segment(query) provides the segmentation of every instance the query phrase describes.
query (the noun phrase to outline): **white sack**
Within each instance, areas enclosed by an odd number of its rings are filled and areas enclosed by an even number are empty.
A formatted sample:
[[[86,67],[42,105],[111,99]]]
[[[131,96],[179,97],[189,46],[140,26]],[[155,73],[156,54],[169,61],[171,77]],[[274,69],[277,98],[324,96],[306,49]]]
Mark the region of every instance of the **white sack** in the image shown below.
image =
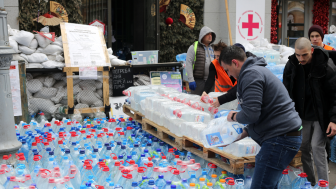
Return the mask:
[[[27,81],[26,86],[27,84],[27,89],[30,91],[28,92],[35,93],[41,90],[43,86],[42,82],[40,80],[36,79],[32,79],[32,80]]]
[[[43,52],[43,48],[39,47],[39,49],[38,47],[35,53],[42,53]]]
[[[64,57],[60,55],[56,55],[56,61],[60,62],[64,62],[65,58],[64,60]]]
[[[63,52],[63,48],[59,46],[55,45],[48,45],[47,47],[43,49],[42,53],[49,55],[55,55],[59,54]]]
[[[13,39],[14,38],[10,36],[9,39],[9,45],[13,48],[16,53],[20,53],[19,49],[18,48],[18,43]]]
[[[27,67],[25,68],[44,68],[42,64],[38,63],[28,63]]]
[[[47,76],[45,79],[45,81],[43,83],[44,86],[49,88],[53,86],[55,84],[56,80],[54,78]]]
[[[61,41],[56,41],[55,39],[55,42],[52,42],[51,45],[55,45],[63,48],[63,45]]]
[[[32,49],[28,47],[19,45],[19,50],[24,54],[29,55],[33,54],[36,50],[37,49]]]
[[[56,112],[57,108],[51,100],[44,99],[40,98],[32,98],[31,100],[30,98],[30,103],[29,108],[31,105],[31,108],[36,109],[36,108],[41,111],[45,113],[49,113],[54,114]]]
[[[65,64],[60,62],[52,61],[48,60],[50,61],[43,62],[42,64],[44,67],[45,68],[61,68],[65,67]]]
[[[52,43],[52,41],[47,38],[46,38],[43,36],[39,34],[35,34],[35,38],[37,39],[39,46],[41,46],[43,48],[47,47],[48,45]],[[52,35],[50,34],[43,34],[46,36],[50,38],[52,38]]]
[[[52,61],[56,61],[56,55],[47,55],[48,59]]]
[[[34,35],[33,33],[21,30],[22,31],[20,31],[14,35],[14,39],[20,44],[25,46],[29,46],[33,39],[34,39]]]
[[[51,98],[56,96],[58,89],[54,88],[47,88],[43,87],[42,89],[33,95],[35,99],[36,98],[51,99]]]
[[[49,60],[47,56],[45,54],[39,53],[34,53],[30,55],[27,55],[28,61],[28,62],[39,63],[45,62]]]
[[[36,50],[38,46],[38,43],[36,39],[33,39],[29,46],[29,48],[34,49]]]
[[[126,63],[126,61],[125,60],[115,59],[111,59],[113,60],[109,60],[111,61],[111,65],[125,65]]]

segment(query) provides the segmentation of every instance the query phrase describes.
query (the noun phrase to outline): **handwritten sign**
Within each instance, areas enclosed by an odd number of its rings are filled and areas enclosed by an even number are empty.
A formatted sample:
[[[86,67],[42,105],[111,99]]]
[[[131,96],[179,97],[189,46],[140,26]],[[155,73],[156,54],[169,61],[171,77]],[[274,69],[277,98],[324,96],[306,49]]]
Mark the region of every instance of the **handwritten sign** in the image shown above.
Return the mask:
[[[132,86],[133,86],[133,70],[131,67],[127,66],[120,66],[116,67],[113,67],[116,69],[111,69],[111,73],[113,89],[113,96],[123,96],[122,91]]]

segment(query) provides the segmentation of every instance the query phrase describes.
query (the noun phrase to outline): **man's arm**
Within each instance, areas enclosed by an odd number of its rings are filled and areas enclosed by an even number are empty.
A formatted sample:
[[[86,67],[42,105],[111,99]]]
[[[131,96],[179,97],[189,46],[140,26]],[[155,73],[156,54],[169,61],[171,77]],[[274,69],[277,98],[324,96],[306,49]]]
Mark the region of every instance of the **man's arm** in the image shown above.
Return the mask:
[[[290,85],[292,73],[291,72],[291,65],[289,64],[292,64],[288,61],[284,69],[283,78],[283,83],[288,92],[290,91]]]
[[[328,63],[327,72],[327,76],[326,78],[328,82],[329,88],[330,86],[329,96],[331,104],[329,111],[330,122],[326,132],[329,133],[328,137],[331,137],[335,135],[336,133],[336,66],[332,59],[329,59]]]
[[[209,70],[209,74],[207,79],[205,83],[205,85],[203,91],[206,91],[204,92],[209,93],[213,91],[210,91],[213,86],[214,86],[216,74],[216,69],[213,63],[210,63]]]
[[[188,78],[188,82],[194,82],[193,69],[194,60],[195,56],[194,47],[195,46],[191,45],[188,50],[187,52],[186,63],[186,69]]]
[[[227,91],[227,93],[218,97],[219,104],[221,105],[225,103],[230,102],[236,99],[237,85],[234,86],[234,87]]]
[[[255,123],[258,121],[261,114],[261,110],[263,94],[263,76],[260,75],[260,73],[254,70],[250,70],[245,72],[243,76],[243,77],[240,81],[240,83],[242,94],[239,94],[242,99],[242,103],[240,105],[242,106],[242,110],[236,114],[236,118],[237,122],[244,124],[250,124]]]

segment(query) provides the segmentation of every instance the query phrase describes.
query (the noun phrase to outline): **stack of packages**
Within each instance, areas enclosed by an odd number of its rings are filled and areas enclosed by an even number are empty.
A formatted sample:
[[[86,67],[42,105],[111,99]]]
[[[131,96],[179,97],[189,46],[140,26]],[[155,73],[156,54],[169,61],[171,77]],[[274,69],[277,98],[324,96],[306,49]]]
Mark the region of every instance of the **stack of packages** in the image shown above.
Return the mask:
[[[17,54],[13,54],[13,60],[24,60],[26,63],[26,68],[62,68],[65,66],[63,54],[63,50],[62,37],[57,37],[54,42],[50,40],[53,36],[50,34],[43,34],[49,38],[47,38],[39,34],[34,34],[30,32],[21,30],[21,31],[13,29],[8,25],[9,42],[12,47]]]
[[[64,116],[64,107],[67,107],[68,102],[67,95],[67,78],[64,73],[50,73],[46,75],[39,73],[27,73],[27,85],[28,107],[30,114],[38,113],[40,111],[44,112],[47,117],[54,117],[59,118]],[[81,80],[74,77],[73,82],[73,92],[75,105],[75,109],[94,107],[100,107],[104,106],[103,99],[103,79],[99,75],[97,80]]]

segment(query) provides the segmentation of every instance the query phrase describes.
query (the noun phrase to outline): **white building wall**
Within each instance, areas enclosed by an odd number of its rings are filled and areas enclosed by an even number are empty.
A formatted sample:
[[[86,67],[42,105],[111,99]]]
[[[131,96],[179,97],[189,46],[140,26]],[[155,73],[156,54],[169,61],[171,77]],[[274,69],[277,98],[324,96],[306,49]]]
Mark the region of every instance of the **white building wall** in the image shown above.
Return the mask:
[[[15,29],[19,29],[19,23],[17,19],[18,19],[19,13],[19,1],[17,0],[4,0],[4,4],[7,14],[8,12],[7,18],[7,22],[11,27],[11,28]]]
[[[204,0],[204,25],[210,27],[215,32],[217,37],[215,42],[218,42],[220,40],[224,41],[226,44],[230,44],[229,34],[227,20],[225,2],[225,0]],[[233,44],[235,43],[236,31],[235,32],[236,25],[235,27],[236,17],[236,0],[228,0],[229,13],[231,30]],[[265,37],[270,42],[271,27],[271,0],[265,0],[266,4],[265,5],[265,34],[264,39]]]

